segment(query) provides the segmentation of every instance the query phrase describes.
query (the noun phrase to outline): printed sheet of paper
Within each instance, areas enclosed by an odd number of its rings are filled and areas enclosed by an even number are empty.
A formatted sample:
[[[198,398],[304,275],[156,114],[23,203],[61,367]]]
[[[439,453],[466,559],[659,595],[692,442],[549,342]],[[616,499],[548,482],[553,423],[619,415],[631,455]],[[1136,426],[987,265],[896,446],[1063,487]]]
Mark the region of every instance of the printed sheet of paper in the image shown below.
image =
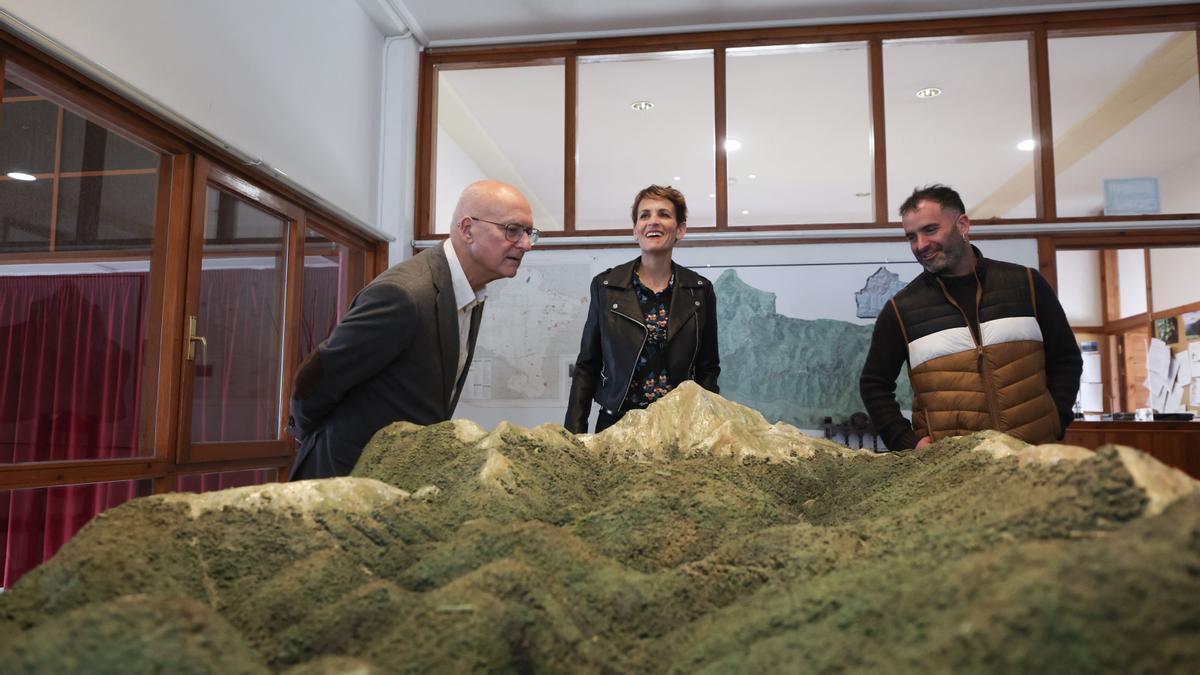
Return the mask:
[[[1169,347],[1161,340],[1157,338],[1151,338],[1147,355],[1147,370],[1152,374],[1158,374],[1161,378],[1165,379],[1170,369],[1171,357],[1171,353]]]
[[[1101,365],[1101,356],[1099,352],[1082,352],[1083,368],[1081,378],[1081,382],[1088,383],[1098,383],[1102,382]]]
[[[1182,382],[1176,381],[1172,387],[1165,403],[1164,412],[1171,413],[1180,413],[1185,412],[1183,401],[1183,386]]]
[[[1195,374],[1200,374],[1193,371],[1190,356],[1185,352],[1179,352],[1174,355],[1175,366],[1177,371],[1176,380],[1187,386]]]
[[[1159,412],[1164,412],[1170,392],[1172,382],[1169,376],[1173,376],[1173,368],[1170,350],[1164,342],[1156,338],[1151,338],[1147,358],[1147,375],[1146,386],[1150,393],[1149,402],[1150,407]]]
[[[1103,387],[1102,383],[1085,382],[1081,384],[1080,395],[1082,410],[1090,412],[1100,412],[1104,410],[1103,401]]]

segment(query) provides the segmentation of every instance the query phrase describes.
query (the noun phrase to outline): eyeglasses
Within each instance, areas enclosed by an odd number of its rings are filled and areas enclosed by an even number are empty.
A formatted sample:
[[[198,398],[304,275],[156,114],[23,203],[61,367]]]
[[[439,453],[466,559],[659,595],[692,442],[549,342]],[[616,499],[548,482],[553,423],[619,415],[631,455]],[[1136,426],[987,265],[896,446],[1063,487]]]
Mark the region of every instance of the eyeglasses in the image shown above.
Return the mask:
[[[473,220],[479,221],[499,226],[504,230],[505,236],[508,241],[515,243],[520,242],[522,234],[528,236],[531,245],[537,244],[540,236],[540,231],[533,227],[524,225],[517,223],[501,223],[471,216],[467,216]]]

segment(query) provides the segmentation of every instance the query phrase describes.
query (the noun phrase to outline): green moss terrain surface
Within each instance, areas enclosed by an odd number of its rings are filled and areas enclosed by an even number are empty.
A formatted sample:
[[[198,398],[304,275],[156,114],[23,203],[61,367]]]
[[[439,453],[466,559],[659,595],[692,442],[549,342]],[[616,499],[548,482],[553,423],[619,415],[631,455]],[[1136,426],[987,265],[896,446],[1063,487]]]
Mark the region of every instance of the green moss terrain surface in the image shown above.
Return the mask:
[[[450,422],[423,428],[401,424],[379,432],[351,477],[237,489],[203,495],[162,495],[133,500],[94,519],[52,559],[0,596],[0,672],[437,673],[1046,672],[1193,673],[1200,660],[1200,494],[1192,490],[1149,516],[1150,500],[1112,447],[1078,460],[1026,462],[977,450],[986,435],[947,439],[920,451],[875,455],[815,442],[807,457],[733,456],[665,439],[659,454],[602,452],[559,427],[480,429],[469,423]]]

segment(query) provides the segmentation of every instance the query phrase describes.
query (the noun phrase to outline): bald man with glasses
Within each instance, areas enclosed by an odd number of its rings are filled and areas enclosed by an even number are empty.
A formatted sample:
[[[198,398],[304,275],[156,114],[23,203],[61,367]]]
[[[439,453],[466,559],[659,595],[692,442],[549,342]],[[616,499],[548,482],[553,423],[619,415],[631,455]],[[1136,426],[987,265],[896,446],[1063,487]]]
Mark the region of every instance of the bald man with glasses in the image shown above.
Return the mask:
[[[368,440],[381,428],[398,420],[427,425],[450,419],[458,401],[474,349],[488,282],[513,276],[538,237],[528,201],[514,186],[488,179],[468,185],[458,200],[448,240],[390,268],[359,292],[343,319],[298,368],[291,400],[288,431],[301,442],[289,480],[297,480],[349,475]]]

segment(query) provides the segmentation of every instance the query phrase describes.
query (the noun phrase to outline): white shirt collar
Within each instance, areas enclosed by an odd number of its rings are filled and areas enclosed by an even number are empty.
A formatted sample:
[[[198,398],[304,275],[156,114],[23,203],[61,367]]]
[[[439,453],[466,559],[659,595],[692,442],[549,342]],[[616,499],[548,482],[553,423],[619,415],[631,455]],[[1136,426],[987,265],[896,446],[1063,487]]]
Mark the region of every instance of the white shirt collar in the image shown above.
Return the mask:
[[[444,250],[450,270],[455,296],[456,307],[461,312],[477,304],[482,303],[487,299],[487,285],[477,292],[472,289],[455,250],[450,239],[448,237],[444,242]]]

